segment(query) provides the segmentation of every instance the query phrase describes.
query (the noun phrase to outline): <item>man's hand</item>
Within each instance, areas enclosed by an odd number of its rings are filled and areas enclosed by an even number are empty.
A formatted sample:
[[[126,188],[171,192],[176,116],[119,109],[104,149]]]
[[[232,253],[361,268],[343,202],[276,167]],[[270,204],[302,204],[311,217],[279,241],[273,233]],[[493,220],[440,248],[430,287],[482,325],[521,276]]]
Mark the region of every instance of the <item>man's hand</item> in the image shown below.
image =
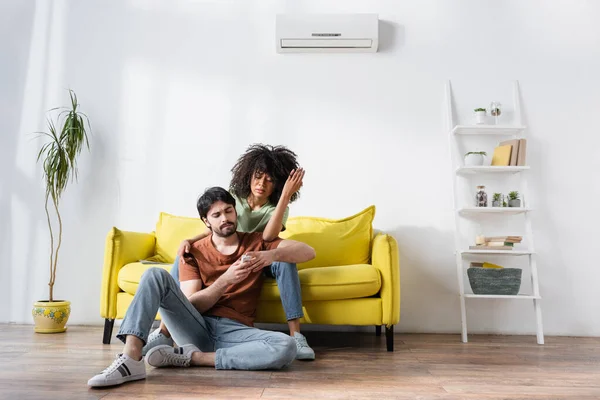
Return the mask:
[[[282,191],[282,197],[288,200],[302,187],[303,183],[303,179],[305,172],[304,168],[300,168],[296,170],[292,170],[286,182]]]
[[[182,241],[179,248],[177,252],[177,254],[180,258],[180,263],[185,263],[184,257],[184,253],[189,253],[192,243],[188,240],[187,239]]]
[[[245,279],[252,271],[248,268],[250,263],[251,262],[243,262],[239,259],[234,263],[233,263],[221,277],[225,282],[229,286],[238,283]]]
[[[272,264],[275,260],[275,256],[274,251],[270,250],[272,251],[267,251],[249,252],[245,254],[250,257],[247,268],[252,272],[256,272]]]

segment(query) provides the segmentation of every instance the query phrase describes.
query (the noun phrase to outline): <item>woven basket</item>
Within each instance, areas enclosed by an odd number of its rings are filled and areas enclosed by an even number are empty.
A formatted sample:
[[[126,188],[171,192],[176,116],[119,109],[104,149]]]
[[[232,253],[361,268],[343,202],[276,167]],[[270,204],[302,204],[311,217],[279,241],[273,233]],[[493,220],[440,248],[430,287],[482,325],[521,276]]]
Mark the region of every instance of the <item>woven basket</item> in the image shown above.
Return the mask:
[[[470,286],[474,294],[505,295],[518,295],[521,285],[522,269],[514,268],[490,268],[472,267],[467,269]]]

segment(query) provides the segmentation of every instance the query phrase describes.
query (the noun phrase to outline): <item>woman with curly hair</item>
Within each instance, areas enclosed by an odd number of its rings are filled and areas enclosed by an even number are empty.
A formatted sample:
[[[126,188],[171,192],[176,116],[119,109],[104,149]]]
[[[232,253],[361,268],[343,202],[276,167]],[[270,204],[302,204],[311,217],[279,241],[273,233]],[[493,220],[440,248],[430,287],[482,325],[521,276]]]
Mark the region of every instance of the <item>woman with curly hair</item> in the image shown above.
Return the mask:
[[[284,146],[272,146],[260,144],[253,144],[240,157],[232,169],[232,178],[230,184],[230,191],[236,201],[237,223],[237,232],[263,232],[263,240],[268,241],[274,240],[285,227],[289,211],[288,205],[298,199],[305,172],[298,164],[296,154]],[[297,346],[297,360],[315,360],[315,354],[300,331],[300,318],[304,316],[302,308],[301,289],[296,264],[278,262],[264,268],[265,274],[277,281],[291,336],[295,339]],[[170,274],[179,281],[179,263],[185,263],[183,255],[188,252],[193,243],[211,234],[211,229],[207,230],[195,237],[182,242]],[[165,344],[172,345],[173,341],[162,321],[161,326],[149,335],[147,343],[143,350],[143,355],[152,347]]]

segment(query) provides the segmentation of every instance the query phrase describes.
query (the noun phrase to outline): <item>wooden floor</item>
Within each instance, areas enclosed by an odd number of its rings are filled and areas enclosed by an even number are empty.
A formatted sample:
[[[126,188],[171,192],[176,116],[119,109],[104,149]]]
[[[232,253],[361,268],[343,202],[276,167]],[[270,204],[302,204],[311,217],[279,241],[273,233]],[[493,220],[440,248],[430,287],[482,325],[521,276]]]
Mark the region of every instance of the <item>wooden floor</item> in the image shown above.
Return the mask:
[[[114,338],[111,345],[101,345],[102,329],[98,327],[70,327],[67,333],[54,335],[35,334],[31,326],[0,325],[0,399],[137,399],[264,398],[438,399],[600,399],[600,338],[546,337],[547,345],[537,346],[534,337],[494,336],[471,336],[469,344],[461,344],[458,335],[399,334],[395,336],[395,352],[389,354],[385,348],[385,336],[360,333],[307,332],[306,336],[317,353],[317,360],[313,362],[296,361],[284,371],[220,371],[204,368],[178,369],[148,369],[148,379],[108,389],[89,389],[86,384],[88,379],[109,365],[121,347]]]

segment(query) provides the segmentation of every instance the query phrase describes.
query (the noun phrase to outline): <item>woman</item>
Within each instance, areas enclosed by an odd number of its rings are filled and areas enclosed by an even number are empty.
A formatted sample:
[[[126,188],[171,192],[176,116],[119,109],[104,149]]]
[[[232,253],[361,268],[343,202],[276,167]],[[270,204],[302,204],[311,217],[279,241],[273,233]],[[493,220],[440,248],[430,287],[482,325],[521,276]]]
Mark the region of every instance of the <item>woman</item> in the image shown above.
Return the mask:
[[[298,165],[295,153],[283,146],[271,146],[256,144],[249,147],[232,168],[232,179],[230,183],[230,190],[236,201],[238,232],[263,232],[263,240],[268,241],[274,240],[285,227],[289,211],[288,205],[298,199],[305,172]],[[300,331],[299,319],[303,316],[300,284],[296,264],[278,263],[277,268],[273,265],[264,269],[266,275],[276,279],[279,289],[291,336],[297,341],[297,359],[314,360],[315,354]],[[180,247],[171,273],[178,282],[179,262],[184,263],[183,254],[187,252],[193,243],[209,235],[211,231],[207,227],[206,231],[193,238],[183,241]],[[156,345],[173,343],[162,321],[161,326],[149,335],[147,344],[144,348],[144,353]]]

